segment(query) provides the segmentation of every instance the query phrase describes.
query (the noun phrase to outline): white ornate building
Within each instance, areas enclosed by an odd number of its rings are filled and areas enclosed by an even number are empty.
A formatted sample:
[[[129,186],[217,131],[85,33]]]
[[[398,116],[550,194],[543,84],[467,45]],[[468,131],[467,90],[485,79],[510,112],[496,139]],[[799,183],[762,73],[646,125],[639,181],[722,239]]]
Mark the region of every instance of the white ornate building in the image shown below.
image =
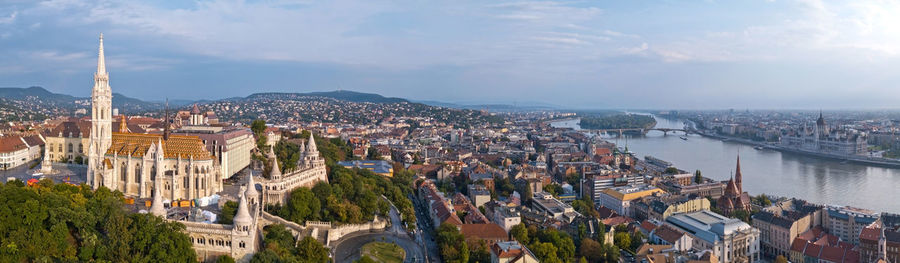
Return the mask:
[[[221,256],[226,255],[230,256],[238,262],[249,262],[253,255],[259,251],[261,243],[260,220],[261,212],[259,200],[259,195],[251,176],[248,176],[248,182],[239,192],[240,197],[237,211],[232,224],[221,224],[197,222],[170,219],[167,210],[163,207],[160,189],[158,182],[155,188],[153,202],[150,210],[151,214],[162,217],[171,221],[176,221],[185,225],[185,232],[191,238],[192,246],[201,262],[207,262],[214,261]]]
[[[806,125],[795,131],[791,131],[781,138],[781,145],[788,147],[808,151],[821,152],[848,155],[858,155],[867,153],[868,148],[867,141],[867,134],[863,132],[852,129],[830,129],[826,123],[821,113],[820,113],[815,126],[811,129]]]
[[[311,135],[306,146],[301,145],[302,152],[296,168],[283,174],[279,168],[278,162],[274,152],[271,147],[267,157],[272,163],[272,171],[269,179],[264,179],[260,181],[263,190],[262,199],[262,204],[283,204],[288,200],[290,192],[294,189],[301,187],[312,187],[318,182],[328,182],[326,171],[324,158],[319,155],[315,141]]]
[[[94,76],[95,83],[92,94],[92,107],[91,128],[88,153],[88,173],[86,182],[95,189],[101,186],[120,191],[126,195],[147,198],[151,196],[155,183],[159,183],[162,197],[171,200],[201,198],[223,190],[221,170],[215,158],[208,152],[200,139],[195,136],[170,135],[167,129],[161,134],[145,134],[131,133],[126,129],[121,129],[117,132],[112,132],[111,101],[112,95],[106,70],[103,46],[103,39],[101,34],[97,70]],[[125,127],[124,118],[120,124]]]

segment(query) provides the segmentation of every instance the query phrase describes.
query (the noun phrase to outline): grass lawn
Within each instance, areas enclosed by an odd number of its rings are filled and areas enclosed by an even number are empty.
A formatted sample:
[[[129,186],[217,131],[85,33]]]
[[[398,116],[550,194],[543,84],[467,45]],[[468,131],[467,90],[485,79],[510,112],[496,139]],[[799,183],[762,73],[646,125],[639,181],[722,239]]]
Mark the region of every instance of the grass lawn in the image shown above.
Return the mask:
[[[364,245],[361,249],[361,256],[368,256],[378,262],[394,262],[401,263],[405,257],[405,251],[398,245],[392,243],[380,242],[374,242]]]

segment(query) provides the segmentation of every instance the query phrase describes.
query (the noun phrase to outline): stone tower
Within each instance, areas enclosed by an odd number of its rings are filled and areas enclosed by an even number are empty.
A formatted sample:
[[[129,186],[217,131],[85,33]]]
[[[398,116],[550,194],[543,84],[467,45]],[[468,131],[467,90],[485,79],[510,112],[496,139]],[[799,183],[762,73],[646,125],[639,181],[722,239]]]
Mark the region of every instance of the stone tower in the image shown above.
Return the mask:
[[[109,76],[105,66],[105,60],[103,44],[103,36],[101,33],[100,37],[97,72],[94,75],[94,84],[92,93],[91,131],[89,140],[88,171],[87,183],[96,189],[103,184],[101,176],[103,168],[103,164],[102,160],[111,144],[112,122],[112,96],[111,89],[109,85]]]

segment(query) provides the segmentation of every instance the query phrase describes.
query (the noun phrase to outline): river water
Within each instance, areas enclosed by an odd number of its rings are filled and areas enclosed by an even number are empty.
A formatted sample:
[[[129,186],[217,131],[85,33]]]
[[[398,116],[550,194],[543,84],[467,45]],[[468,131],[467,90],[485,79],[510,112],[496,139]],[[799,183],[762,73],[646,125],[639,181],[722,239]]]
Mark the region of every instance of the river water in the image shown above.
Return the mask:
[[[688,140],[680,140],[681,133],[665,135],[657,131],[651,131],[645,136],[627,136],[627,138],[604,137],[609,141],[616,142],[621,147],[627,146],[629,150],[642,159],[647,154],[672,163],[678,168],[688,171],[701,170],[703,176],[719,180],[727,180],[735,169],[736,157],[740,152],[743,180],[743,188],[752,195],[763,194],[798,198],[821,204],[846,205],[886,212],[900,213],[900,169],[875,167],[770,150],[757,150],[747,145],[693,135],[687,135]],[[658,128],[683,128],[682,121],[656,117]],[[552,123],[553,127],[578,127],[578,120],[569,120]]]

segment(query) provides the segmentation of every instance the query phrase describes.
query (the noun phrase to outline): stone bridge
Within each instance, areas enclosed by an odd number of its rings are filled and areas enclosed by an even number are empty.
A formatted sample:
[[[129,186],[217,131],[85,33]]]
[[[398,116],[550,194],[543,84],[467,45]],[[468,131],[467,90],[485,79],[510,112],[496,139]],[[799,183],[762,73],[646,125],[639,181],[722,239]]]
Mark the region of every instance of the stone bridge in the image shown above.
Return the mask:
[[[624,132],[639,132],[642,134],[646,134],[646,132],[654,130],[663,132],[665,136],[670,132],[681,132],[685,134],[694,133],[691,131],[686,129],[672,128],[646,128],[648,129],[640,128],[625,128],[621,129],[583,129],[578,131],[594,134],[614,133],[621,137]]]

